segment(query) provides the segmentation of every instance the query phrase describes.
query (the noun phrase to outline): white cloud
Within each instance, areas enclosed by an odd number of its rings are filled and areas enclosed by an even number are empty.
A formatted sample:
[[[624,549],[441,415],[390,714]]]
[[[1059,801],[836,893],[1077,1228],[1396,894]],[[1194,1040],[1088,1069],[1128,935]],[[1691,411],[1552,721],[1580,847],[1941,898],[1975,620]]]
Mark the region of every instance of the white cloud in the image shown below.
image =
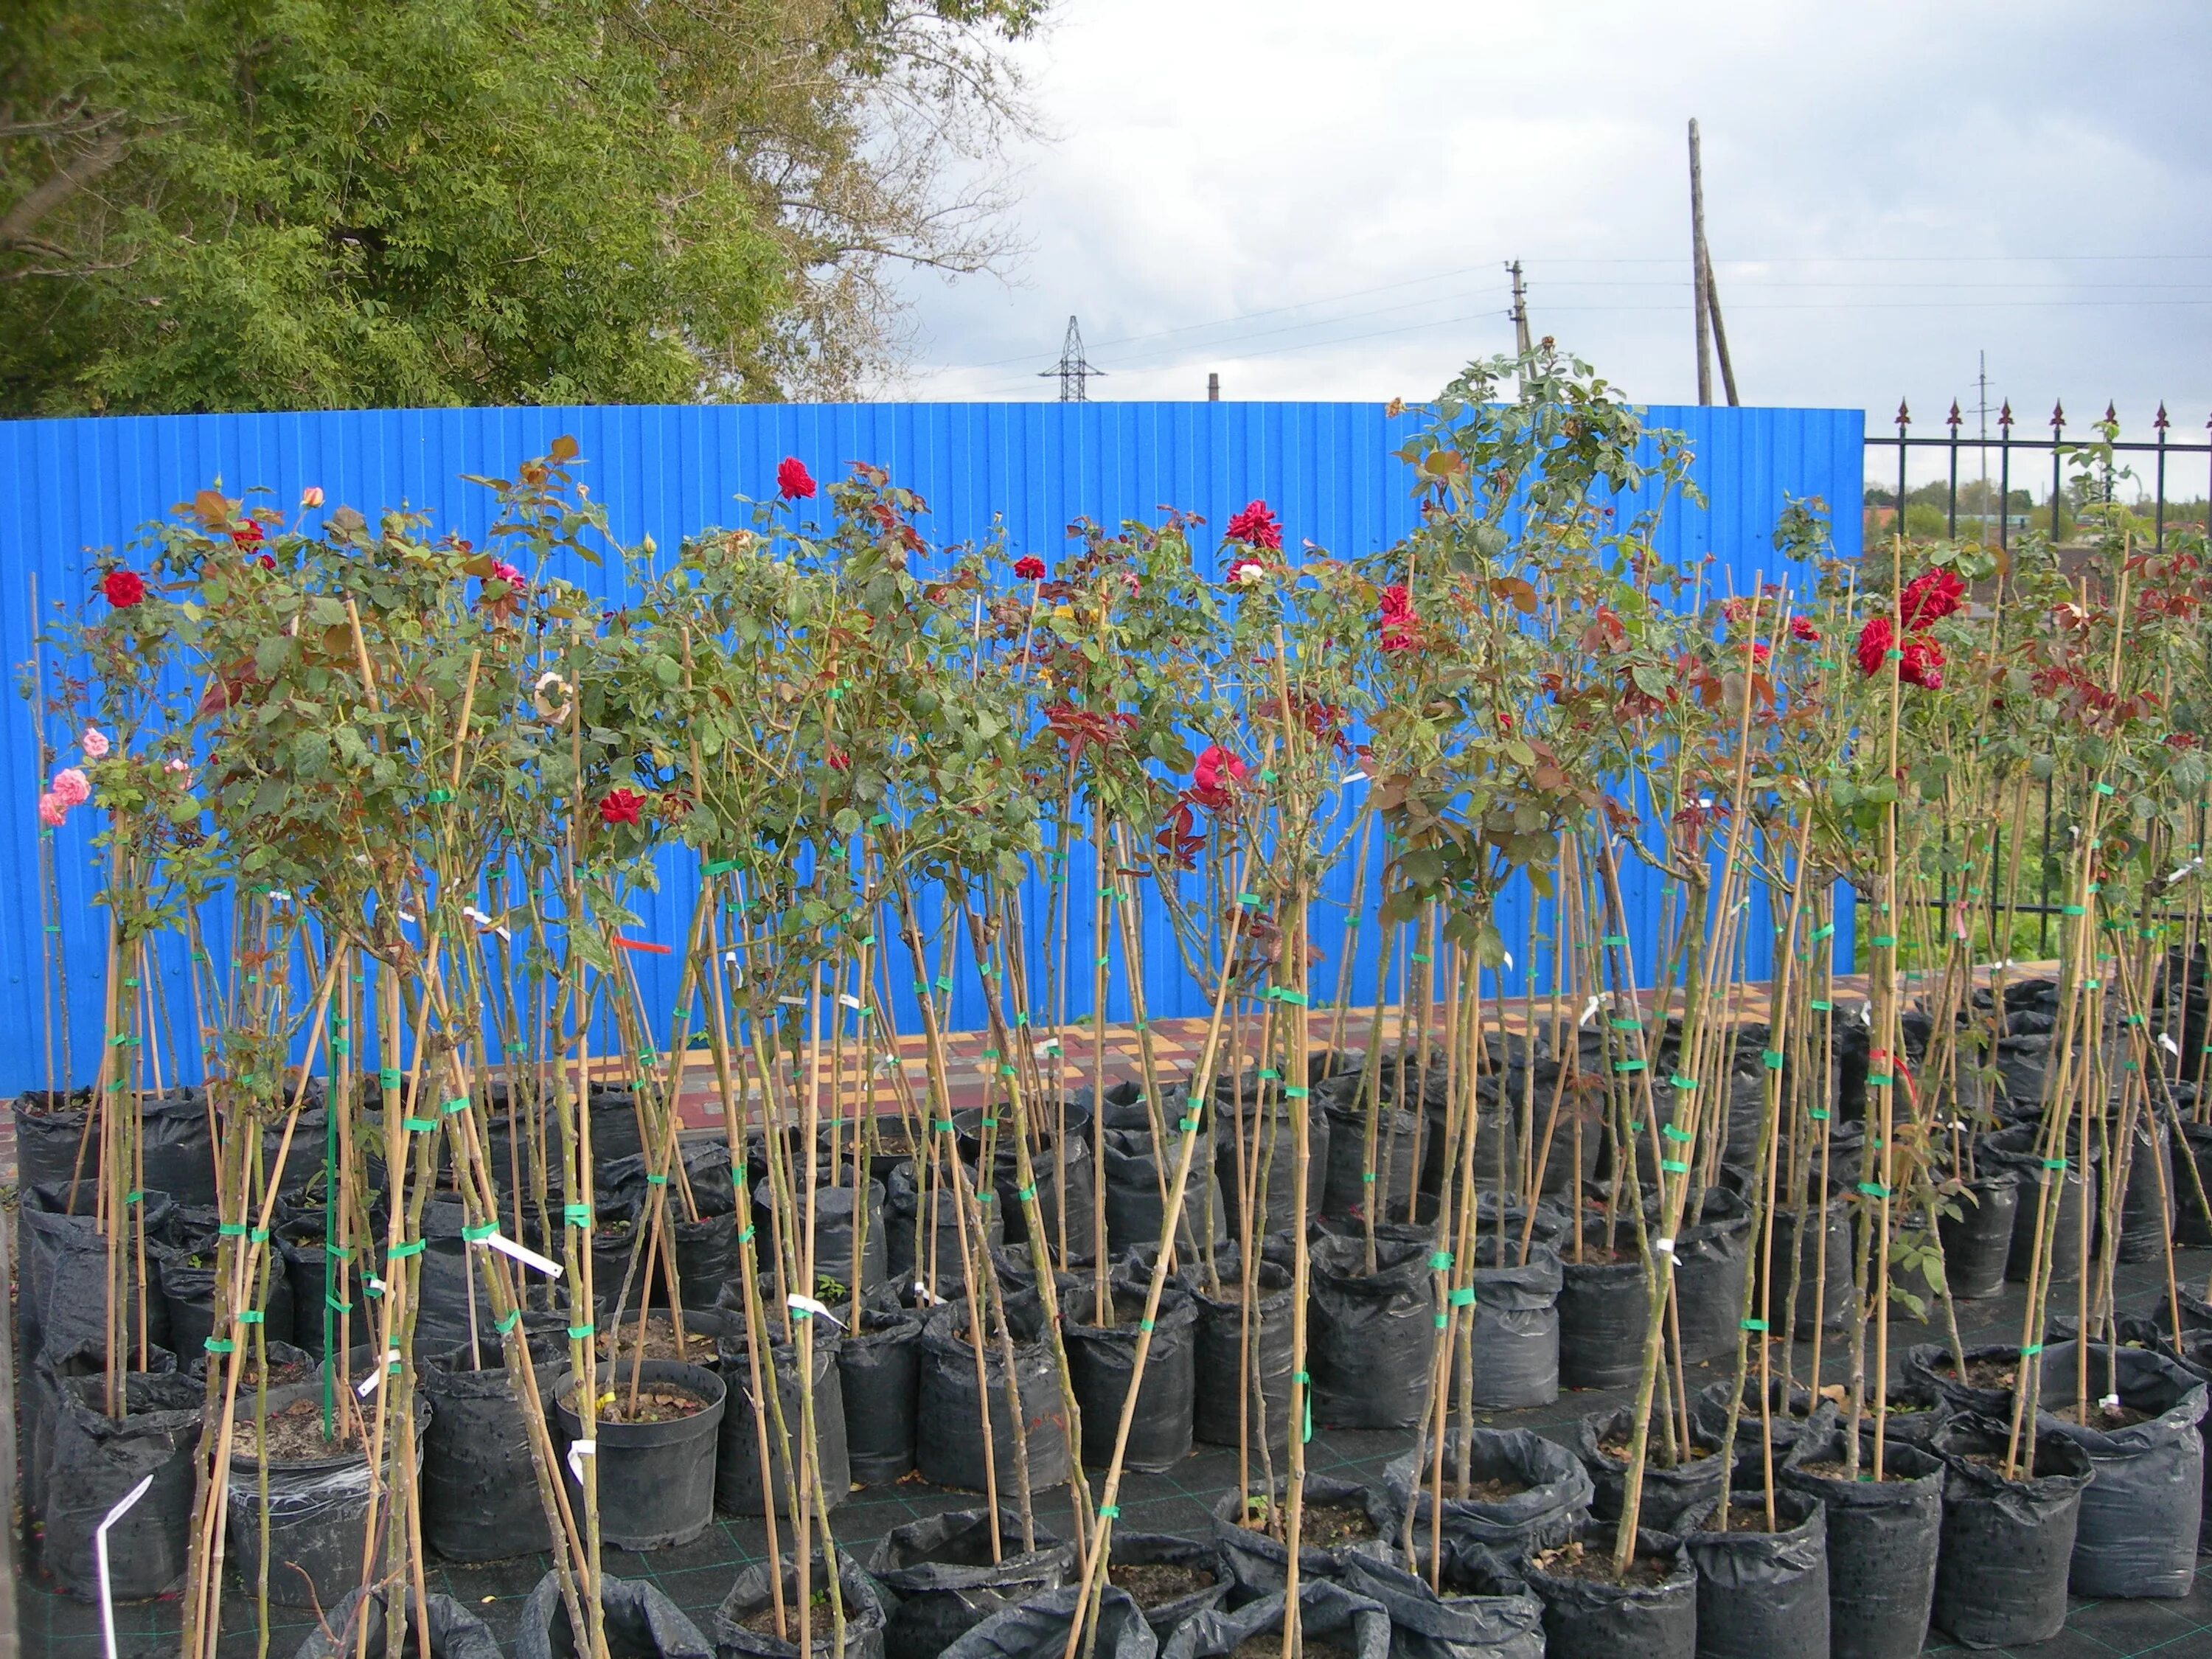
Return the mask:
[[[2090,15],[2053,0],[1927,6],[1899,0],[1683,0],[1670,7],[1607,0],[1440,7],[1430,0],[1066,0],[1062,21],[1027,54],[1054,140],[1027,153],[1021,228],[1033,246],[1013,283],[912,282],[921,345],[908,396],[1044,397],[1067,314],[1079,313],[1103,398],[1201,398],[1212,368],[1231,398],[1378,398],[1429,395],[1468,358],[1510,347],[1503,261],[1525,261],[1534,323],[1650,402],[1692,399],[1684,122],[1694,113],[1704,128],[1709,227],[1739,380],[1747,402],[1864,407],[1886,423],[1901,395],[1931,424],[1955,395],[1971,405],[1977,349],[1989,351],[1992,386],[2039,429],[2056,396],[2084,421],[2112,398],[2137,423],[2162,396],[2191,438],[2212,410],[2212,232],[2202,224],[2211,125],[2195,82],[2212,57],[2212,7],[2117,0]]]

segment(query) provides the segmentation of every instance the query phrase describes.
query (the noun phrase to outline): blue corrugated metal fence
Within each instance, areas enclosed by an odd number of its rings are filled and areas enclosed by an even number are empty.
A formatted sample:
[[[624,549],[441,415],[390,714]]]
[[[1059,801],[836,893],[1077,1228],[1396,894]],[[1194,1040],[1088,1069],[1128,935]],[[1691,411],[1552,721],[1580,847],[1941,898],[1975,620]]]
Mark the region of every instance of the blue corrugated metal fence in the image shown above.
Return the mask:
[[[288,508],[309,484],[370,514],[403,504],[431,514],[437,527],[480,540],[493,518],[490,496],[463,475],[506,475],[565,433],[580,445],[584,477],[625,544],[648,535],[665,548],[705,528],[746,522],[744,498],[772,495],[776,462],[793,454],[824,479],[869,461],[927,501],[924,532],[939,543],[982,539],[1002,528],[1009,552],[1058,558],[1078,518],[1111,526],[1171,507],[1203,514],[1215,532],[1248,500],[1265,497],[1282,516],[1287,541],[1358,556],[1389,545],[1414,522],[1408,479],[1394,453],[1418,423],[1370,404],[884,404],[474,410],[23,422],[0,427],[0,625],[12,663],[32,655],[31,574],[44,600],[75,606],[87,594],[87,552],[127,544],[141,526],[211,484]],[[1863,423],[1860,411],[1654,407],[1650,421],[1687,434],[1706,506],[1671,505],[1659,539],[1668,557],[1714,556],[1741,588],[1779,572],[1771,534],[1788,496],[1820,496],[1832,505],[1839,552],[1858,552]],[[0,728],[0,768],[18,804],[0,820],[0,1091],[36,1085],[44,1078],[34,799],[40,781],[30,710],[16,702]],[[105,920],[91,905],[90,814],[76,814],[60,833],[61,941],[70,967],[79,1072],[89,1070]],[[1184,979],[1159,918],[1146,994],[1154,1016],[1203,1012],[1205,993]],[[1316,984],[1334,985],[1335,956],[1348,937],[1334,911],[1314,939],[1326,955]],[[661,937],[681,937],[678,888],[659,895],[646,924]],[[570,572],[612,598],[623,579],[614,564],[600,574]],[[1631,899],[1653,925],[1657,895],[1639,884]],[[981,1024],[981,1006],[959,998],[954,1024]],[[1526,925],[1510,908],[1500,919],[1511,942]],[[1330,896],[1349,898],[1348,868]]]

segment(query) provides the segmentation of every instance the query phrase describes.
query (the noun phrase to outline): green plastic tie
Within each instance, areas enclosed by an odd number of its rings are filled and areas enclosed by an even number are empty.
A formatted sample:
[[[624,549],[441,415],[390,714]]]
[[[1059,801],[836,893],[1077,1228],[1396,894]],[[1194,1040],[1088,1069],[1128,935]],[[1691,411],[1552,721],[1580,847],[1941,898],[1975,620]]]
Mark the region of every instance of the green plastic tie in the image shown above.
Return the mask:
[[[218,1233],[220,1237],[243,1237],[248,1231],[244,1222],[224,1222],[219,1224]]]
[[[1660,1168],[1666,1172],[1680,1174],[1687,1173],[1689,1167],[1688,1163],[1672,1160],[1662,1159]]]
[[[1671,1140],[1682,1144],[1689,1143],[1694,1139],[1693,1134],[1690,1132],[1678,1128],[1675,1125],[1670,1123],[1661,1126],[1662,1135]]]
[[[669,1178],[666,1174],[653,1174],[648,1173],[645,1177],[646,1183],[649,1186],[666,1187]]]
[[[2062,916],[2078,917],[2086,915],[2086,907],[2075,904],[2067,904],[2061,907]]]
[[[738,1236],[737,1242],[742,1244],[751,1242],[756,1234],[756,1228],[749,1224]]]
[[[1436,1251],[1431,1254],[1429,1260],[1429,1266],[1431,1271],[1442,1272],[1449,1270],[1454,1262],[1453,1253],[1447,1251]]]
[[[1307,1098],[1310,1091],[1306,1088],[1302,1086],[1285,1085],[1281,1092],[1287,1098]]]
[[[1266,1067],[1259,1070],[1256,1074],[1259,1079],[1279,1081],[1283,1076],[1280,1070],[1273,1067]]]
[[[2042,1166],[2046,1171],[2056,1172],[2063,1172],[2069,1168],[2069,1160],[2063,1158],[2055,1159],[2045,1158],[2042,1160]]]
[[[1783,1069],[1784,1058],[1782,1051],[1771,1049],[1762,1050],[1762,1060],[1765,1070],[1778,1072]]]
[[[1271,987],[1267,993],[1267,999],[1280,1001],[1299,1006],[1308,1006],[1308,998],[1306,994],[1289,988]]]
[[[892,821],[890,813],[879,813],[871,817],[868,822],[868,827],[872,828],[887,827]]]
[[[509,1334],[520,1324],[523,1311],[518,1307],[503,1317],[495,1321],[495,1330],[502,1335]]]
[[[1155,1329],[1155,1322],[1151,1319],[1140,1319],[1139,1326],[1140,1333],[1152,1333]]]
[[[1741,1328],[1747,1333],[1765,1334],[1769,1329],[1767,1322],[1760,1319],[1747,1319],[1740,1322]]]
[[[263,1243],[269,1242],[271,1231],[266,1227],[253,1227],[247,1235],[250,1243]]]
[[[1691,1091],[1695,1090],[1698,1085],[1696,1080],[1676,1073],[1670,1079],[1670,1085],[1678,1091]]]
[[[1886,1200],[1892,1196],[1891,1188],[1881,1183],[1863,1182],[1857,1184],[1858,1193],[1868,1197]]]
[[[1430,963],[1431,960],[1431,957],[1425,953],[1413,952],[1410,958],[1413,963],[1425,965]]]
[[[1614,1069],[1617,1073],[1627,1073],[1645,1070],[1648,1063],[1645,1060],[1640,1058],[1615,1062]]]
[[[468,1109],[470,1100],[465,1096],[450,1098],[443,1103],[442,1111],[446,1115],[452,1115]]]
[[[1187,1135],[1195,1132],[1199,1126],[1199,1118],[1195,1115],[1187,1115],[1178,1119],[1177,1127],[1180,1132]]]
[[[2094,787],[2099,794],[2108,797],[2113,795],[2116,792],[2114,786],[2103,782],[2099,782]]]
[[[937,1120],[933,1121],[933,1127],[935,1132],[945,1133],[955,1133],[955,1125],[952,1120]]]
[[[732,858],[713,861],[703,866],[702,869],[702,877],[709,878],[734,872],[740,867],[738,860]]]
[[[1035,1200],[1037,1196],[1037,1186],[1033,1182],[1018,1189],[1018,1200],[1025,1204]]]
[[[1109,1520],[1118,1518],[1121,1512],[1118,1505],[1101,1505],[1097,1511],[1097,1517],[1103,1520]]]
[[[1836,931],[1835,924],[1830,923],[1823,926],[1815,931],[1812,936],[1813,942],[1816,943],[1833,936]]]
[[[392,1247],[387,1253],[387,1261],[398,1261],[423,1253],[428,1241],[419,1238]]]
[[[327,1307],[341,1313],[350,1313],[354,1309],[354,1304],[349,1301],[341,1302],[326,1292],[325,1300]]]
[[[1607,934],[1601,937],[1601,945],[1624,948],[1629,945],[1628,936],[1623,934]]]
[[[204,1348],[207,1352],[214,1354],[227,1354],[234,1352],[234,1345],[231,1340],[210,1336],[204,1340]]]
[[[142,1203],[145,1194],[143,1189],[133,1189],[126,1194],[124,1200],[127,1206]]]
[[[1864,1079],[1864,1085],[1869,1088],[1892,1086],[1894,1079],[1889,1074],[1869,1074]]]
[[[563,1206],[563,1219],[565,1226],[588,1231],[592,1225],[592,1213],[588,1204],[569,1204]]]
[[[240,1324],[261,1324],[264,1322],[264,1311],[258,1310],[247,1310],[238,1312],[235,1316],[236,1321]]]
[[[465,1242],[473,1243],[483,1242],[497,1231],[497,1223],[486,1223],[477,1225],[463,1225],[461,1236]]]
[[[1808,1004],[1812,1011],[1820,1012],[1829,1012],[1832,1011],[1832,1004],[1826,1000],[1814,1000]]]
[[[2020,1352],[2021,1358],[2032,1358],[2041,1353],[2044,1350],[2044,1345],[2039,1343],[2022,1346]]]
[[[1375,1171],[1363,1171],[1361,1178],[1364,1184],[1373,1184],[1377,1178]]]
[[[1640,1031],[1644,1029],[1640,1021],[1614,1018],[1608,1022],[1613,1030],[1623,1032]]]
[[[402,1122],[403,1129],[410,1133],[426,1133],[433,1131],[437,1127],[437,1120],[410,1117],[404,1117]]]
[[[1476,1301],[1476,1292],[1473,1287],[1462,1287],[1451,1291],[1449,1297],[1450,1306],[1463,1307],[1474,1305]]]
[[[1237,902],[1241,906],[1255,907],[1263,902],[1261,894],[1246,892],[1238,894]]]
[[[595,1333],[595,1325],[588,1324],[573,1325],[566,1328],[568,1336],[572,1340],[583,1340],[590,1339]]]
[[[1808,1116],[1814,1121],[1829,1121],[1832,1114],[1826,1109],[1809,1109]]]
[[[1870,938],[1869,944],[1877,948],[1893,948],[1898,944],[1895,935],[1881,935]]]

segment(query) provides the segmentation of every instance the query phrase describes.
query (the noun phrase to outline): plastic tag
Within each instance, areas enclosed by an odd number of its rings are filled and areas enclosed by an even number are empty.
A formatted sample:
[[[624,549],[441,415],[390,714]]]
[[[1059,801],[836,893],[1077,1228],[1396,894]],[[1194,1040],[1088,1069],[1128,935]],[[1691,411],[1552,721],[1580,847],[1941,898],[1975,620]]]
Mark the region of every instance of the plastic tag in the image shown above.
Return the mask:
[[[563,1273],[563,1266],[507,1238],[495,1229],[481,1241],[500,1253],[549,1277],[559,1279]]]
[[[583,1485],[582,1458],[596,1455],[596,1439],[580,1438],[571,1442],[567,1455],[567,1462],[573,1477],[580,1486]]]

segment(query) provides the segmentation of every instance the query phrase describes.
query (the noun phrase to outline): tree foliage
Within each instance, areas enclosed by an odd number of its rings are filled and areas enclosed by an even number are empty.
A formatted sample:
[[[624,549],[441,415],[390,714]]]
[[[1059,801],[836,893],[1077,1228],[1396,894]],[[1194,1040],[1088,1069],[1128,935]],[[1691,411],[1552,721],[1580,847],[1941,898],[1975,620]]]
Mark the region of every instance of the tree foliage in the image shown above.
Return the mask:
[[[998,255],[988,161],[1023,106],[1005,46],[1037,26],[1045,0],[20,0],[0,26],[0,408],[15,413],[163,412],[397,405],[751,398],[842,392],[889,360],[897,321],[880,281],[887,262],[979,270]]]

